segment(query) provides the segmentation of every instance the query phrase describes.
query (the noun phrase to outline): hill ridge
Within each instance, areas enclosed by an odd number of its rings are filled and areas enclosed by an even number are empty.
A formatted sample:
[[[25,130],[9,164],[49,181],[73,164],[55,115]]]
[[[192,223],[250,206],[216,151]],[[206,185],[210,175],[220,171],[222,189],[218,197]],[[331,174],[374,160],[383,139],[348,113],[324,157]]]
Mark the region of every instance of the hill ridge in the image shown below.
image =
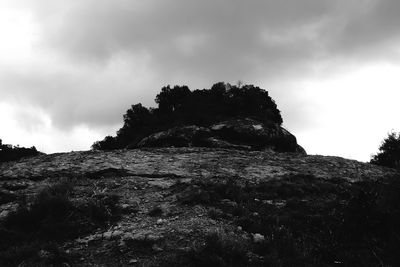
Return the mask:
[[[246,175],[258,177],[264,175],[271,177],[292,173],[307,173],[322,177],[336,176],[351,181],[357,181],[365,179],[373,179],[381,176],[385,173],[396,173],[394,169],[386,168],[336,156],[308,155],[293,153],[279,153],[271,151],[243,151],[231,149],[201,148],[147,148],[143,149],[125,149],[109,151],[80,151],[51,154],[22,159],[16,162],[8,162],[0,164],[0,179],[25,178],[41,176],[53,176],[60,177],[56,174],[83,175],[111,168],[128,171],[132,176],[169,173],[174,173],[179,176],[196,177],[195,173],[190,173],[189,163],[193,164],[192,169],[204,167],[217,176],[230,175],[232,171],[226,171],[227,168],[233,168],[241,177],[240,170],[244,169]],[[252,173],[251,169],[259,168],[263,172]],[[208,166],[201,166],[202,162],[208,163]]]
[[[387,263],[398,263],[397,255],[390,253],[396,246],[385,247],[388,237],[381,230],[391,229],[397,226],[396,203],[391,187],[387,189],[386,180],[399,174],[396,170],[338,157],[264,151],[250,151],[208,148],[153,148],[105,151],[84,151],[43,155],[0,164],[0,256],[0,266],[33,265],[50,266],[54,263],[76,266],[262,266],[272,264],[283,266],[303,265],[312,266],[330,266],[336,262],[359,266],[376,266],[383,257]],[[72,233],[55,240],[46,232],[65,226]],[[365,238],[378,244],[381,248],[379,258],[364,243]],[[37,243],[38,238],[50,238],[52,246],[43,241]],[[60,213],[66,216],[51,224]],[[101,214],[102,224],[97,221],[95,214]],[[39,227],[30,234],[29,227]],[[25,240],[24,247],[17,240]],[[62,233],[66,230],[58,230],[54,233]]]

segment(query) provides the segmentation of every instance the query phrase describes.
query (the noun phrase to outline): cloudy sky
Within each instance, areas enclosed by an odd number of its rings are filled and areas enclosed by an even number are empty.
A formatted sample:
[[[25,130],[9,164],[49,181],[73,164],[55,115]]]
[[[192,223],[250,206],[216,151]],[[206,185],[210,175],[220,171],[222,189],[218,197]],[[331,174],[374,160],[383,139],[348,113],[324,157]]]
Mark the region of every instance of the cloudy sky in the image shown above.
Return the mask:
[[[113,135],[122,125],[122,116],[131,105],[140,102],[147,106],[155,106],[154,99],[161,87],[168,84],[188,85],[191,89],[206,88],[219,81],[235,83],[239,80],[256,85],[268,90],[282,112],[285,127],[297,136],[299,143],[311,154],[335,155],[366,161],[375,153],[382,139],[392,130],[400,131],[400,104],[400,0],[247,0],[81,0],[77,1],[45,0],[0,0],[0,138],[6,143],[35,146],[40,150],[49,153],[54,152],[89,149],[91,144],[109,134]]]

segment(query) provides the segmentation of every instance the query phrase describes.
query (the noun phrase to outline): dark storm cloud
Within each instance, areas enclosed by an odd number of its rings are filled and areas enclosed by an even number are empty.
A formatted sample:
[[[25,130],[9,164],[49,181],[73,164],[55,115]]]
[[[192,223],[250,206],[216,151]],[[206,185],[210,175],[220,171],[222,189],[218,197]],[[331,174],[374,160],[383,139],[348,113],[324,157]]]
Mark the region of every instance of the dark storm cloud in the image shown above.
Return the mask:
[[[339,26],[337,33],[332,35],[328,45],[332,53],[341,53],[347,56],[353,56],[363,58],[367,60],[375,59],[379,57],[391,58],[399,52],[397,48],[400,40],[400,29],[398,26],[400,23],[400,17],[398,12],[400,9],[400,1],[392,0],[377,0],[373,1],[367,1],[352,12],[346,12],[346,8],[342,8],[347,17],[342,18],[339,14],[337,22]]]
[[[183,69],[198,72],[208,70],[211,74],[218,70],[223,74],[233,69],[232,74],[243,72],[251,72],[261,64],[271,71],[275,68],[272,63],[288,65],[303,61],[310,61],[317,57],[329,57],[331,53],[347,54],[347,51],[353,52],[359,49],[374,47],[398,38],[400,17],[397,13],[400,4],[397,0],[331,1],[327,0],[285,1],[199,1],[193,0],[145,1],[101,1],[85,0],[67,9],[57,7],[58,12],[46,21],[46,41],[57,50],[61,50],[80,60],[110,60],[115,52],[121,51],[144,52],[151,56],[154,66],[163,72],[174,72]],[[57,23],[52,22],[56,17]]]
[[[110,60],[116,51],[127,51],[148,53],[151,57],[154,69],[162,73],[187,72],[202,76],[206,79],[213,79],[222,77],[242,76],[252,72],[262,64],[267,74],[276,68],[275,63],[296,61],[300,58],[308,57],[315,48],[318,39],[318,33],[307,33],[314,30],[313,25],[320,23],[331,10],[330,1],[215,1],[171,1],[146,1],[145,5],[137,1],[84,1],[72,8],[57,14],[58,23],[46,23],[46,41],[57,50],[62,50],[78,60],[88,60],[105,61]],[[269,42],[270,34],[273,40]]]
[[[130,104],[138,102],[150,103],[161,86],[171,83],[188,84],[191,88],[208,86],[217,81],[235,82],[239,79],[262,86],[279,86],[279,81],[292,80],[306,75],[317,64],[338,58],[342,60],[370,60],[376,57],[393,57],[394,45],[399,40],[400,0],[353,0],[345,1],[315,0],[249,1],[207,0],[203,1],[193,0],[134,1],[130,0],[84,0],[69,2],[58,0],[37,0],[29,4],[41,29],[41,39],[40,48],[46,53],[58,55],[57,63],[70,67],[53,72],[41,69],[15,78],[11,74],[4,79],[11,88],[19,88],[16,92],[23,98],[44,108],[59,126],[71,126],[82,123],[94,126],[119,123],[122,114]],[[285,90],[268,87],[278,99],[288,97],[294,98],[299,94],[294,86]],[[298,113],[291,106],[290,111],[293,121]]]

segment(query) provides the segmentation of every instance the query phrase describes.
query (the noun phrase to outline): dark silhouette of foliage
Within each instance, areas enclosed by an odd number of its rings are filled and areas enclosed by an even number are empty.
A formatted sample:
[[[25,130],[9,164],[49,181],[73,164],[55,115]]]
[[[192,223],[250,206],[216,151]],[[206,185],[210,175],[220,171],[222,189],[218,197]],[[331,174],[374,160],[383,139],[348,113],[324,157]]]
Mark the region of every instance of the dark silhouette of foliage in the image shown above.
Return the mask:
[[[9,144],[2,144],[2,140],[0,138],[0,162],[18,160],[23,157],[32,156],[38,155],[39,153],[35,147],[28,148],[16,146],[13,146]]]
[[[379,148],[379,152],[376,155],[372,156],[371,163],[378,165],[395,168],[400,168],[400,133],[390,132],[392,133],[389,133],[387,138],[385,138]]]
[[[21,261],[27,263],[26,266],[64,266],[64,262],[68,262],[68,255],[63,256],[61,246],[63,242],[88,234],[100,228],[104,228],[108,227],[120,219],[119,196],[112,194],[97,194],[87,200],[79,201],[73,201],[72,197],[74,194],[74,180],[65,179],[44,188],[30,200],[26,196],[22,196],[17,209],[6,216],[0,223],[0,266],[20,266]],[[49,257],[41,258],[37,256],[41,250],[50,251]],[[54,247],[55,251],[49,250],[49,246]]]
[[[227,119],[238,117],[248,117],[267,124],[282,124],[282,118],[275,102],[272,100],[267,91],[253,85],[232,85],[221,82],[215,84],[209,89],[196,90],[192,91],[186,86],[163,87],[160,92],[156,97],[155,101],[159,107],[148,109],[140,104],[132,105],[124,116],[124,124],[122,128],[118,130],[115,137],[107,136],[104,140],[95,142],[92,147],[93,149],[104,150],[123,148],[129,146],[134,146],[142,139],[150,134],[177,126],[190,125],[206,126]]]

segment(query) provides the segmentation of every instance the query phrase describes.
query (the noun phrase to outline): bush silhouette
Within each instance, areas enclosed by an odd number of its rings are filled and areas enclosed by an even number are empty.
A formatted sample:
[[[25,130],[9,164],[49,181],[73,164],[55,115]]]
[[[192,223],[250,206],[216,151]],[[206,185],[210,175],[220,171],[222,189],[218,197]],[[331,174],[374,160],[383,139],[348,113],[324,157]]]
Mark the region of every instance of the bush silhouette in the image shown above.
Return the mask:
[[[396,168],[400,168],[400,133],[391,132],[388,135],[383,141],[379,148],[379,152],[375,155],[372,156],[371,163],[374,164],[389,167]]]
[[[23,157],[32,156],[38,155],[39,153],[35,147],[28,148],[16,146],[13,146],[9,144],[2,144],[2,140],[0,138],[0,162],[10,161],[17,160]]]
[[[124,116],[124,124],[122,128],[118,130],[116,137],[108,136],[103,140],[95,142],[92,147],[93,149],[104,150],[123,148],[131,144],[135,144],[145,137],[153,133],[171,128],[176,126],[191,125],[206,126],[220,121],[226,119],[237,117],[248,117],[264,123],[282,124],[282,118],[275,102],[272,100],[267,91],[253,85],[232,85],[220,82],[215,84],[209,89],[196,90],[192,91],[186,86],[178,86],[170,87],[169,85],[162,88],[160,93],[156,97],[155,101],[159,107],[148,109],[140,104],[132,105]]]

